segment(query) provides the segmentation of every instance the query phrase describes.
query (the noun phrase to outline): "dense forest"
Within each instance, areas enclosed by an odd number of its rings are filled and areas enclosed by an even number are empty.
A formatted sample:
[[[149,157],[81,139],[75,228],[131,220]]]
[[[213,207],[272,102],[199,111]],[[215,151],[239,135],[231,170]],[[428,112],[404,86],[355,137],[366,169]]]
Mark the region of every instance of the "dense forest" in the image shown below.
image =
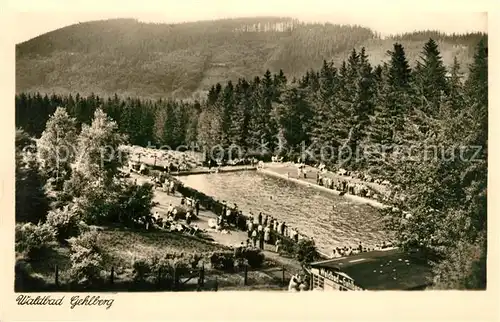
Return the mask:
[[[16,46],[16,91],[67,94],[110,96],[115,93],[121,97],[200,99],[212,85],[230,80],[236,84],[239,78],[250,79],[267,71],[278,74],[280,69],[284,70],[289,78],[300,77],[308,70],[320,68],[324,59],[338,64],[347,59],[351,49],[365,47],[371,64],[378,65],[388,60],[386,52],[396,40],[404,45],[411,67],[415,64],[425,41],[431,37],[439,44],[445,66],[452,66],[454,56],[464,68],[472,61],[474,45],[483,34],[447,35],[431,31],[401,35],[384,39],[376,32],[364,27],[331,24],[305,23],[290,18],[270,17],[260,17],[173,24],[144,23],[133,19],[120,19],[80,23],[47,33]]]
[[[295,157],[301,154],[312,162],[324,161],[331,170],[343,167],[390,179],[393,186],[404,198],[392,201],[394,207],[385,216],[388,228],[396,231],[401,247],[423,247],[436,262],[436,288],[486,288],[486,243],[487,221],[486,200],[487,178],[488,108],[488,45],[486,36],[475,44],[472,64],[466,66],[467,76],[461,71],[465,68],[455,58],[451,67],[445,66],[437,42],[429,38],[420,50],[420,57],[413,67],[409,62],[403,44],[396,42],[388,53],[389,61],[373,66],[365,49],[351,49],[347,59],[340,64],[324,61],[321,68],[308,70],[302,77],[290,79],[281,71],[274,73],[268,70],[261,76],[218,83],[210,87],[206,98],[198,101],[150,100],[131,98],[67,95],[16,94],[16,126],[22,128],[31,136],[40,137],[50,116],[58,106],[64,106],[69,114],[80,124],[89,123],[98,106],[117,123],[119,130],[128,136],[130,143],[141,145],[153,144],[174,147],[195,142],[201,147],[237,145],[249,152],[256,150]],[[304,145],[312,147],[308,153],[302,154]],[[401,215],[402,211],[410,213],[411,217]]]

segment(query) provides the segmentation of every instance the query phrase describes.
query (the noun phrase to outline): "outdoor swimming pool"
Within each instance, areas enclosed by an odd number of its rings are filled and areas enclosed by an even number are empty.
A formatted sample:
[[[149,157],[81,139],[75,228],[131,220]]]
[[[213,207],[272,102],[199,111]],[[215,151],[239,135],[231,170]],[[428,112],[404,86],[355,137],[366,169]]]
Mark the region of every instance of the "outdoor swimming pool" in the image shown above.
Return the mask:
[[[330,255],[332,248],[344,246],[357,246],[360,241],[365,245],[369,247],[388,240],[389,234],[383,230],[382,223],[378,210],[368,205],[357,204],[342,197],[319,191],[311,187],[301,186],[295,183],[250,171],[239,172],[182,176],[178,178],[186,185],[220,200],[226,200],[230,206],[234,203],[246,214],[251,211],[257,214],[261,212],[285,221],[289,226],[298,228],[299,232],[314,238],[320,251]]]

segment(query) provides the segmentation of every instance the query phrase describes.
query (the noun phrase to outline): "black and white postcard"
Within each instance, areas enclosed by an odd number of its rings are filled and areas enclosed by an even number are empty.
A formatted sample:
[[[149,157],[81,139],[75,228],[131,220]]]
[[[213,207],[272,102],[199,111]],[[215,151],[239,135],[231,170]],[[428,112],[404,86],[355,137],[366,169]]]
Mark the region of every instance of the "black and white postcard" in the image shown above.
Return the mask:
[[[492,160],[488,143],[496,130],[488,90],[494,76],[489,70],[489,47],[495,49],[489,3],[382,1],[138,1],[8,1],[4,30],[3,108],[2,203],[2,283],[7,320],[83,319],[254,320],[416,319],[491,319],[498,266],[491,233],[496,229],[491,213]]]

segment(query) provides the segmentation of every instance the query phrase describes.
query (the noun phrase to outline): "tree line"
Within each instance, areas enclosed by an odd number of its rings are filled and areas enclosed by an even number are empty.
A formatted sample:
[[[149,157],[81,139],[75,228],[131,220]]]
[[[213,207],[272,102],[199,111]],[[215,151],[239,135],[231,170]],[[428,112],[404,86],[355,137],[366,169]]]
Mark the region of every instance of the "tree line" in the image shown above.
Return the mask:
[[[486,198],[487,181],[488,61],[487,42],[483,39],[477,44],[473,61],[465,80],[459,72],[460,66],[456,60],[450,69],[445,68],[436,42],[431,38],[423,48],[421,58],[414,69],[410,68],[403,46],[397,42],[389,52],[389,62],[372,67],[364,50],[352,50],[347,60],[337,67],[325,60],[320,70],[311,70],[299,79],[288,80],[283,72],[272,74],[269,70],[261,77],[213,85],[204,101],[144,100],[118,97],[102,98],[92,95],[88,97],[32,94],[16,94],[16,124],[33,136],[40,136],[49,117],[58,106],[65,106],[68,114],[79,124],[89,123],[98,106],[117,123],[119,131],[129,136],[129,143],[143,145],[149,142],[174,147],[194,141],[205,147],[221,145],[227,148],[236,145],[248,151],[263,150],[269,153],[301,156],[302,145],[313,146],[308,157],[320,154],[331,169],[342,167],[388,178],[404,198],[392,201],[395,210],[385,216],[388,228],[395,232],[402,247],[422,247],[437,261],[436,275],[440,278],[435,284],[444,288],[484,288],[486,284],[486,233],[487,229]],[[426,159],[429,147],[447,147],[435,152],[432,159]],[[401,147],[412,151],[411,157],[401,158]],[[346,151],[361,151],[360,156],[345,158]],[[383,147],[382,151],[368,151],[368,147]],[[412,216],[402,215],[403,210]]]
[[[131,144],[177,147],[195,142],[200,146],[222,145],[227,148],[236,145],[246,151],[259,151],[269,153],[299,152],[304,145],[316,147],[312,152],[324,154],[330,165],[338,164],[342,156],[342,148],[356,151],[374,144],[388,146],[404,143],[405,125],[409,117],[418,118],[417,111],[434,118],[446,107],[461,110],[467,103],[467,92],[471,86],[465,85],[457,60],[449,71],[444,67],[436,41],[430,39],[424,47],[421,59],[413,70],[408,63],[403,46],[397,42],[389,52],[389,62],[372,67],[363,47],[359,52],[353,49],[347,60],[337,67],[325,60],[320,70],[310,70],[301,78],[287,79],[283,71],[273,74],[268,70],[263,76],[250,79],[241,78],[236,82],[218,83],[209,89],[206,99],[200,101],[158,100],[112,97],[104,98],[93,94],[86,97],[78,95],[47,95],[24,93],[16,95],[16,125],[36,137],[40,136],[50,115],[54,112],[57,106],[64,106],[72,117],[76,118],[78,124],[88,123],[96,108],[100,107],[119,124],[120,131],[128,136]],[[377,166],[376,161],[364,158],[346,160],[343,166],[355,169]],[[319,151],[326,146],[328,151]]]

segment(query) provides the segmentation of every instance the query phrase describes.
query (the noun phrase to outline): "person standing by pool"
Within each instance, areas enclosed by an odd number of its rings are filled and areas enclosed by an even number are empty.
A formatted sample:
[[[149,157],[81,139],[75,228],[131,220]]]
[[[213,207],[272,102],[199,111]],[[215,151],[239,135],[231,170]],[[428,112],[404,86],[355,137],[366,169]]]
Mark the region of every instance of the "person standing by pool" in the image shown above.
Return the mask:
[[[256,247],[257,245],[257,236],[258,238],[257,230],[254,229],[251,235],[253,244],[253,247]]]
[[[235,227],[239,229],[240,228],[239,223],[240,225],[240,218],[242,214],[240,210],[239,212],[236,212],[234,219],[234,221]]]
[[[283,223],[284,222],[280,222],[278,225],[277,230],[278,233],[282,234],[281,231],[282,233]]]
[[[268,245],[270,242],[270,231],[271,231],[269,227],[270,226],[266,226],[264,229],[264,240]]]
[[[262,231],[258,234],[259,240],[259,248],[263,250],[264,248],[264,235]]]
[[[334,248],[331,253],[330,258],[336,258],[337,256],[336,250]]]
[[[262,212],[259,212],[258,217],[258,224],[261,225],[262,223]]]
[[[253,230],[254,226],[253,222],[250,218],[248,221],[248,237],[250,238],[252,235],[252,233],[254,229]]]
[[[275,244],[276,248],[275,249],[276,253],[280,253],[279,252],[281,248],[281,239],[279,238],[278,237]]]
[[[286,225],[284,221],[281,226],[281,227],[280,231],[281,235],[285,236]]]
[[[279,223],[276,219],[274,222],[274,226],[273,229],[276,233],[278,231],[278,227]]]
[[[225,199],[224,201],[223,199],[221,212],[224,217],[226,214],[227,207]]]
[[[232,222],[232,211],[228,206],[226,209],[226,214],[225,212],[227,222],[230,223]]]
[[[196,217],[199,217],[200,203],[199,199],[196,199],[195,204]]]

